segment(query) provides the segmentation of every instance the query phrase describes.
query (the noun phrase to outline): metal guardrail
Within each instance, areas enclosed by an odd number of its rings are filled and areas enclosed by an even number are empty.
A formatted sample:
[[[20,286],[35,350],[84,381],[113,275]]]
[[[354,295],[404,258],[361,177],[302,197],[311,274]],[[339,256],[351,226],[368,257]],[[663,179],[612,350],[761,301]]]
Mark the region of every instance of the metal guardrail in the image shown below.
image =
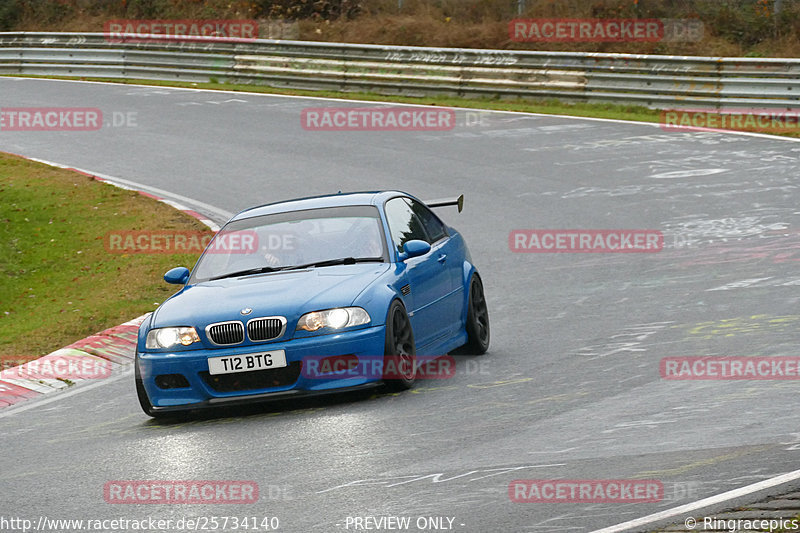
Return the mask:
[[[491,50],[391,46],[272,40],[222,40],[217,38],[158,36],[148,39],[111,39],[103,33],[0,33],[0,75],[46,75],[206,82],[214,79],[227,82],[263,84],[276,87],[319,90],[357,91],[418,96],[435,94],[519,98],[554,98],[566,101],[609,102],[660,108],[692,107],[713,108],[766,108],[791,111],[800,108],[800,59],[731,58],[594,53]]]

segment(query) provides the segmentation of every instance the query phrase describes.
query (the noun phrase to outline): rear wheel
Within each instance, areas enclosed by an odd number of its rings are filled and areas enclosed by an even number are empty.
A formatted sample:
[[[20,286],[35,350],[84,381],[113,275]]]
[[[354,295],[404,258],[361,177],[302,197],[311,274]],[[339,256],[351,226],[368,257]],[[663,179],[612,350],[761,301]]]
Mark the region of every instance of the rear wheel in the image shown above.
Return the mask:
[[[385,384],[391,391],[400,391],[410,389],[414,385],[416,377],[416,353],[413,332],[409,318],[404,307],[399,301],[395,300],[391,304],[387,315],[383,378]]]
[[[459,349],[459,353],[467,355],[482,355],[488,350],[490,339],[490,330],[488,310],[484,294],[482,282],[479,276],[474,274],[470,283],[468,309],[466,328],[468,339],[467,343]]]

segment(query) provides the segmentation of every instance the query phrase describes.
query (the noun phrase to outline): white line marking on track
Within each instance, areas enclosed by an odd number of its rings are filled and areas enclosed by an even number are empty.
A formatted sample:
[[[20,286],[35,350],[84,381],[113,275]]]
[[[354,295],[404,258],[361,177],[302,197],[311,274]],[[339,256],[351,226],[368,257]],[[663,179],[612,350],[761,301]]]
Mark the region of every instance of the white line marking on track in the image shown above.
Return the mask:
[[[703,499],[687,504],[605,528],[597,530],[590,533],[617,533],[629,530],[636,527],[641,527],[656,522],[694,511],[740,497],[744,496],[785,483],[800,479],[800,470],[796,470],[778,476]]]
[[[127,87],[156,88],[162,89],[201,92],[210,92],[237,95],[246,95],[266,97],[303,99],[310,100],[345,102],[379,105],[384,105],[418,107],[433,107],[441,110],[441,106],[434,106],[419,104],[372,100],[362,100],[338,98],[291,95],[238,91],[219,90],[151,85],[75,80],[65,80],[46,78],[37,78],[10,76],[0,76],[0,79],[27,80],[112,85]],[[480,108],[454,107],[455,110],[474,111],[503,114],[548,117],[556,117],[569,119],[629,124],[647,125],[658,128],[662,126],[657,122],[647,122],[628,120],[603,118],[514,111],[495,110]],[[795,142],[800,142],[800,138],[796,138],[758,133],[721,130],[719,133],[757,137]]]
[[[35,398],[27,401],[21,406],[7,408],[0,412],[0,419],[10,416],[63,399],[67,397],[85,392],[93,389],[119,380],[125,378],[129,379],[133,371],[132,363],[128,368],[121,372],[117,375],[91,384],[79,386],[75,389],[63,392],[57,392],[52,395],[48,395],[45,400],[38,401]]]
[[[161,189],[121,178],[93,171],[36,158],[23,156],[30,160],[58,168],[72,169],[104,179],[114,185],[154,194],[168,200],[174,200],[189,204],[185,207],[196,207],[206,212],[212,213],[220,217],[222,222],[226,222],[234,214],[206,203],[184,196]]]

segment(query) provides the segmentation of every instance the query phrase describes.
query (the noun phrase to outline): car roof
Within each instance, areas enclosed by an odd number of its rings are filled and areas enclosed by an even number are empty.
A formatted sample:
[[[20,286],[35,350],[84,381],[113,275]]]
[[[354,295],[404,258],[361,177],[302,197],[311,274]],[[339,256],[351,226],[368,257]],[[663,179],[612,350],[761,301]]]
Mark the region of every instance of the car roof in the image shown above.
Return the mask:
[[[397,196],[406,196],[415,198],[411,195],[398,191],[371,191],[369,192],[353,192],[302,198],[272,203],[246,209],[233,217],[231,221],[272,214],[330,207],[381,205],[390,198]]]

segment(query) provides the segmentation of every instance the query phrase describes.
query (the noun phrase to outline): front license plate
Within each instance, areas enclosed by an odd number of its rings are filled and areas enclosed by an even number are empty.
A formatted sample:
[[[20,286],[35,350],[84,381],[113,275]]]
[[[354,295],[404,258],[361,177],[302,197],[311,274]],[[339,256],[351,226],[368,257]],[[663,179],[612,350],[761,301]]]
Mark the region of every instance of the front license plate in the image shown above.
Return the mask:
[[[209,374],[213,375],[252,371],[279,368],[287,366],[285,354],[285,350],[277,350],[268,352],[252,354],[231,355],[219,357],[208,358]]]

